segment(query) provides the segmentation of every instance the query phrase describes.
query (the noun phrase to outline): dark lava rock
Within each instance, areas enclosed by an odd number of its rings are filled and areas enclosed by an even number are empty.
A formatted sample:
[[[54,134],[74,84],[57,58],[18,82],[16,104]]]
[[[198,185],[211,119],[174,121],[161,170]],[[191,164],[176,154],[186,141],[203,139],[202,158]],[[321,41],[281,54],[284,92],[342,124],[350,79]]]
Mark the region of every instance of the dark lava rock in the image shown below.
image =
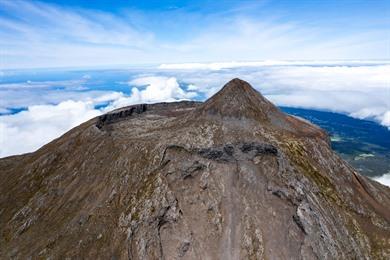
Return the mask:
[[[135,113],[136,114],[140,114],[146,111],[147,109],[147,104],[141,104],[137,105],[134,105],[122,110],[115,112],[108,113],[98,117],[98,119],[96,123],[96,127],[100,129],[104,127],[103,126],[122,120],[131,116]]]

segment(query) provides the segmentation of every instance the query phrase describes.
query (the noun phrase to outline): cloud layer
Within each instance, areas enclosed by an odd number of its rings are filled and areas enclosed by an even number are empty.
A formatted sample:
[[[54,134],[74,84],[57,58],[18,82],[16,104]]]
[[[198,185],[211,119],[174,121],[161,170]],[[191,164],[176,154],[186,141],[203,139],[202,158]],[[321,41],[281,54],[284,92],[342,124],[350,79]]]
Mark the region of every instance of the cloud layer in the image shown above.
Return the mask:
[[[306,60],[298,61],[291,60],[287,61],[285,60],[265,60],[261,61],[257,61],[239,62],[234,61],[228,62],[197,63],[168,63],[162,64],[158,66],[159,69],[176,70],[217,70],[247,67],[281,66],[337,66],[335,65],[344,66],[353,66],[376,65],[383,65],[390,64],[390,61],[384,60],[316,60]]]
[[[389,187],[390,187],[390,173],[386,173],[388,174],[385,174],[382,176],[374,178],[373,179]]]
[[[181,100],[188,100],[193,98],[197,96],[197,93],[193,91],[186,91],[181,88],[176,78],[172,77],[154,76],[147,77],[140,77],[130,81],[128,84],[132,86],[131,95],[128,96],[122,95],[118,98],[112,101],[104,110],[107,111],[120,107],[138,103],[146,103],[167,102],[171,102]]]
[[[99,115],[102,112],[95,110],[92,102],[74,101],[68,100],[55,105],[41,105],[31,106],[26,110],[13,115],[0,116],[0,157],[34,151],[43,145],[56,138],[72,128],[95,116]]]
[[[98,97],[95,92],[84,92],[90,96],[86,99],[81,95],[77,101],[71,100],[62,101],[57,104],[33,105],[29,105],[27,110],[15,114],[0,116],[0,157],[35,151],[38,148],[63,134],[72,128],[92,118],[110,110],[129,105],[139,103],[162,102],[162,101],[169,102],[193,98],[197,93],[183,90],[176,79],[172,77],[159,77],[141,77],[129,82],[129,85],[133,87],[130,95],[126,95],[121,92],[100,92]],[[109,105],[97,109],[96,106],[102,103],[106,103]]]
[[[287,62],[280,61],[276,62],[237,63],[181,64],[173,64],[160,66],[165,73],[176,75],[180,80],[193,84],[207,97],[214,93],[226,82],[232,78],[239,77],[249,82],[264,95],[278,105],[325,110],[347,114],[356,118],[374,120],[385,126],[390,127],[389,121],[390,109],[390,66],[387,60],[376,64],[372,61],[339,62],[334,65],[324,64],[320,62]]]

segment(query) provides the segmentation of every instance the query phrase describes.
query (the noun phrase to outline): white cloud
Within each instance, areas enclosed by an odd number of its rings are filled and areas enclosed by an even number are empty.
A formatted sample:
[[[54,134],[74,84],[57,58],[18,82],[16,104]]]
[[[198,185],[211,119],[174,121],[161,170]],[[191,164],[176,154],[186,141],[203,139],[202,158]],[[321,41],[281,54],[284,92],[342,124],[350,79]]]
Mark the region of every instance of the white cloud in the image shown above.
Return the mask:
[[[360,61],[350,65],[348,61],[335,62],[336,65],[324,65],[317,61],[293,62],[282,62],[278,63],[287,65],[264,65],[259,66],[255,62],[249,66],[233,67],[237,64],[220,64],[216,67],[204,65],[203,69],[192,69],[188,64],[183,67],[177,66],[173,69],[160,69],[165,73],[175,76],[184,82],[195,84],[198,88],[198,92],[202,92],[207,97],[213,94],[225,83],[232,78],[239,77],[249,82],[265,96],[278,105],[317,109],[343,113],[361,119],[372,119],[390,128],[389,118],[390,104],[390,68],[389,61],[382,61],[377,64],[373,61]]]
[[[390,127],[384,116],[390,111],[390,80],[388,75],[390,75],[390,65],[379,65],[377,66],[334,66],[330,67],[326,66],[314,67],[305,66],[274,68],[270,70],[268,75],[263,78],[263,85],[271,100],[280,105],[321,109],[344,113],[356,118],[365,119],[373,119],[385,126]]]
[[[172,77],[141,77],[143,78],[138,78],[129,82],[130,85],[134,85],[139,87],[142,86],[146,86],[146,88],[140,91],[139,94],[142,100],[148,102],[155,102],[163,100],[188,99],[190,99],[198,95],[194,92],[186,92],[180,87],[178,82],[176,78]]]
[[[381,118],[381,121],[382,125],[388,126],[390,130],[390,111],[386,111],[388,112],[385,112]]]
[[[33,105],[56,104],[68,100],[75,100],[86,101],[92,99],[102,99],[103,96],[107,96],[106,100],[99,100],[101,102],[110,101],[109,96],[112,95],[114,96],[119,95],[115,92],[111,91],[99,91],[95,90],[83,91],[75,91],[55,90],[57,91],[49,90],[30,90],[26,89],[2,90],[0,88],[0,111],[6,111],[10,108],[23,108],[28,107]]]
[[[57,105],[41,105],[31,106],[26,110],[13,115],[0,116],[0,157],[34,151],[43,145],[56,138],[72,128],[95,116],[102,113],[98,110],[94,109],[93,102],[73,101],[72,100],[62,102]]]
[[[130,96],[127,96],[123,94],[121,94],[107,106],[104,110],[106,112],[108,112],[117,108],[118,108],[135,104],[139,103],[143,103],[140,97],[139,98],[139,93],[138,89],[134,88],[133,88]]]
[[[127,63],[131,59],[140,60],[149,49],[154,37],[152,33],[135,27],[124,17],[116,16],[108,13],[78,8],[67,8],[56,5],[33,1],[16,1],[1,1],[0,10],[9,15],[0,17],[0,37],[7,41],[0,44],[2,51],[2,60],[0,67],[13,68],[52,67],[77,66],[87,66],[120,64]]]
[[[262,61],[250,61],[246,62],[240,61],[223,62],[201,63],[168,63],[162,64],[158,66],[159,69],[168,70],[218,70],[235,68],[250,67],[277,66],[303,66],[301,65],[310,66],[324,66],[328,65],[332,66],[339,65],[349,66],[354,65],[379,65],[390,64],[390,61],[366,60],[326,60],[317,60],[319,61],[311,60],[301,61],[269,60]]]
[[[333,34],[341,28],[320,28],[299,23],[294,21],[276,22],[277,18],[266,15],[260,19],[239,16],[227,17],[218,23],[209,24],[198,34],[194,35],[190,42],[171,43],[170,48],[176,50],[185,61],[199,61],[199,53],[207,54],[206,58],[202,55],[203,60],[227,61],[234,60],[250,60],[263,59],[280,60],[321,59],[325,57],[330,60],[341,59],[372,58],[377,59],[388,58],[386,33],[380,29],[362,33],[345,33]],[[209,63],[210,69],[219,69],[224,64],[216,63]],[[204,64],[195,63],[189,66],[193,66],[197,69],[204,68]],[[164,64],[162,68],[173,67]],[[229,66],[236,66],[233,61]]]
[[[120,92],[102,92],[98,95],[89,93],[91,97],[85,97],[79,96],[80,100],[76,101],[70,100],[62,101],[55,105],[46,104],[44,105],[30,105],[27,110],[15,114],[0,116],[0,157],[24,153],[33,151],[45,144],[65,133],[65,132],[89,119],[116,108],[139,103],[162,102],[167,102],[193,98],[197,93],[190,91],[184,91],[180,86],[176,78],[172,77],[142,77],[132,80],[129,84],[133,86],[131,95],[126,95]],[[107,107],[99,109],[95,109],[95,105],[103,102],[110,102]]]
[[[129,82],[129,86],[134,86],[130,96],[123,96],[115,100],[111,105],[106,108],[109,110],[120,107],[137,103],[146,103],[165,102],[169,102],[181,100],[188,100],[193,98],[197,96],[197,93],[189,89],[191,91],[186,91],[181,88],[179,83],[175,77],[151,76],[147,77],[143,77],[137,78]]]
[[[373,179],[381,183],[382,184],[387,186],[390,187],[390,173],[386,173],[388,174],[385,174],[379,177],[374,177]]]
[[[4,83],[0,84],[0,89],[1,91],[8,90],[18,90],[25,89],[32,90],[47,89],[55,87],[61,87],[67,89],[77,90],[81,90],[83,89],[82,84],[86,82],[87,78],[83,79],[85,80],[67,80],[59,81],[61,80],[55,81],[35,81],[27,80],[26,82],[8,83]]]
[[[4,108],[0,107],[0,114],[7,114],[11,112],[11,110]]]
[[[115,101],[125,96],[124,95],[122,92],[108,92],[107,94],[103,94],[99,96],[95,97],[91,97],[91,98],[87,100],[91,100],[96,103],[109,102]]]
[[[28,80],[24,82],[4,83],[0,83],[0,113],[7,113],[12,108],[25,108],[34,105],[57,104],[64,101],[71,100],[87,101],[92,100],[95,102],[107,102],[118,98],[119,93],[114,91],[106,90],[95,90],[87,88],[85,84],[92,77],[84,75],[81,79],[71,80],[62,80],[34,81]]]
[[[387,126],[390,130],[390,108],[388,107],[370,107],[368,108],[364,108],[355,112],[351,113],[350,116],[361,119],[365,119],[369,118],[374,119],[378,122],[385,126]]]
[[[187,86],[187,90],[194,91],[198,91],[199,89],[196,85],[190,84]]]

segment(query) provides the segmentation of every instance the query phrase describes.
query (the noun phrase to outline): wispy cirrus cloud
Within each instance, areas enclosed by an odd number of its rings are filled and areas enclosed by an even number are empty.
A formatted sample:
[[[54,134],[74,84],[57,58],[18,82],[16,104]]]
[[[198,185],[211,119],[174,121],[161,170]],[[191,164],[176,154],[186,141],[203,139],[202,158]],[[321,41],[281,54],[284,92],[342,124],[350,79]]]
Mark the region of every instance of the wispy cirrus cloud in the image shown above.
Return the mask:
[[[367,26],[356,27],[361,19],[357,16],[344,13],[351,20],[347,23],[337,16],[333,18],[344,25],[332,23],[327,17],[318,16],[314,22],[308,13],[289,15],[266,2],[262,2],[219,5],[211,12],[207,6],[181,7],[156,11],[127,5],[115,12],[105,9],[100,10],[82,7],[54,4],[36,1],[6,0],[0,2],[0,44],[2,59],[1,68],[72,67],[104,65],[180,62],[283,59],[382,59],[390,57],[388,46],[389,41],[387,29],[390,22],[385,18],[379,20],[380,15],[365,17]]]
[[[0,8],[6,15],[0,17],[0,35],[4,40],[1,44],[3,61],[1,65],[7,68],[40,67],[83,66],[92,66],[98,64],[120,64],[127,63],[131,59],[139,59],[144,52],[148,50],[153,40],[153,34],[130,25],[127,20],[108,13],[82,9],[71,9],[35,1],[26,1],[17,0],[13,1],[2,1]]]

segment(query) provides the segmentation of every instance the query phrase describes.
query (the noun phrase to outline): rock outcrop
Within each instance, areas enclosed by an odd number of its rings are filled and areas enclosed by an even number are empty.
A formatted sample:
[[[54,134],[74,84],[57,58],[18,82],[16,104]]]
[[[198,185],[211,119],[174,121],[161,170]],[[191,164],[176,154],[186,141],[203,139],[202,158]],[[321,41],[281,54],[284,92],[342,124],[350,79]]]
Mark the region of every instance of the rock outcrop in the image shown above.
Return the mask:
[[[91,120],[77,127],[33,153],[0,159],[0,259],[44,258],[160,259],[390,259],[390,189],[359,174],[331,150],[327,134],[321,129],[303,120],[283,113],[247,83],[234,78],[219,92],[205,102],[184,102],[141,105],[124,108]]]
[[[128,107],[119,111],[114,111],[110,113],[108,113],[98,117],[98,119],[96,123],[96,127],[100,129],[104,127],[106,125],[120,121],[130,117],[135,113],[140,114],[146,111],[147,107],[147,104],[138,104],[140,105],[136,105]]]

